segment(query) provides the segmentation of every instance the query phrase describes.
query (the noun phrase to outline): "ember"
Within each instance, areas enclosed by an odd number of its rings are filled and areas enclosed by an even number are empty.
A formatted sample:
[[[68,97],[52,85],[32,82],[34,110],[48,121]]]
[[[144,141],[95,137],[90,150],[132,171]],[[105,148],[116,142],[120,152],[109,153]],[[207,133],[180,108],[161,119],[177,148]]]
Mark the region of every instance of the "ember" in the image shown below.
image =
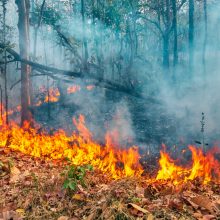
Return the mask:
[[[69,94],[74,93],[78,91],[80,91],[81,87],[78,85],[74,85],[67,88],[67,93]]]

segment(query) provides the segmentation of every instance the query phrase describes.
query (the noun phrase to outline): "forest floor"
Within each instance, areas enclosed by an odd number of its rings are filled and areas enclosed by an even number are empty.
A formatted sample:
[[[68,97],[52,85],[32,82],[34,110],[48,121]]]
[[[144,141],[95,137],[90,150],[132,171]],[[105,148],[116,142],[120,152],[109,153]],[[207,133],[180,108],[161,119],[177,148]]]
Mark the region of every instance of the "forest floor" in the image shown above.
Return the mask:
[[[45,161],[44,159],[34,158],[17,152],[13,152],[6,148],[0,149],[0,220],[36,219],[75,220],[85,219],[90,220],[98,219],[109,220],[114,219],[121,220],[144,219],[148,220],[159,219],[174,219],[178,220],[193,219],[209,220],[214,219],[220,219],[220,185],[212,183],[204,185],[198,180],[179,186],[175,186],[168,182],[160,182],[148,183],[146,177],[140,178],[126,178],[118,180],[112,180],[102,173],[96,170],[87,172],[85,178],[85,186],[78,184],[75,192],[63,188],[64,178],[61,174],[65,169],[66,165],[64,161]]]

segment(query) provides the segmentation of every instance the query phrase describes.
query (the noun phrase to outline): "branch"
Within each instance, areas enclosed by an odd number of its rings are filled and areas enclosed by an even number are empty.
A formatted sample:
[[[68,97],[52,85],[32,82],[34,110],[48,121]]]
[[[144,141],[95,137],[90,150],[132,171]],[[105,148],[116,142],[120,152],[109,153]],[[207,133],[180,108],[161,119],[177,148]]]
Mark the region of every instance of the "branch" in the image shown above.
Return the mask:
[[[154,26],[158,29],[162,36],[164,35],[162,34],[164,34],[162,29],[161,28],[159,23],[146,17],[142,16],[139,16],[143,19],[144,19],[154,25],[156,25]]]
[[[39,74],[31,74],[30,77],[41,76],[48,76],[54,79],[58,79],[57,78],[47,74],[43,73]],[[19,79],[19,80],[12,84],[10,88],[11,91],[15,86],[21,82],[21,79]]]
[[[50,67],[31,61],[21,58],[19,54],[15,51],[12,49],[7,47],[6,50],[9,53],[13,56],[15,61],[19,61],[25,64],[29,65],[35,70],[49,76],[58,79],[60,78],[54,75],[55,74],[56,74],[60,76],[65,76],[79,78],[84,78],[96,80],[96,81],[95,85],[104,88],[118,92],[122,92],[129,95],[146,100],[147,101],[153,102],[157,104],[159,103],[158,101],[150,97],[146,97],[134,90],[133,88],[125,86],[109,80],[103,78],[95,75],[91,75],[90,73],[86,73],[78,72],[71,71],[59,69],[58,68]],[[0,48],[5,48],[5,46],[4,45],[0,43]]]
[[[186,0],[182,0],[180,4],[177,8],[177,10],[178,12],[181,8],[186,2]]]
[[[40,10],[40,13],[37,27],[38,29],[40,27],[42,20],[43,12],[46,1],[47,0],[43,0]]]

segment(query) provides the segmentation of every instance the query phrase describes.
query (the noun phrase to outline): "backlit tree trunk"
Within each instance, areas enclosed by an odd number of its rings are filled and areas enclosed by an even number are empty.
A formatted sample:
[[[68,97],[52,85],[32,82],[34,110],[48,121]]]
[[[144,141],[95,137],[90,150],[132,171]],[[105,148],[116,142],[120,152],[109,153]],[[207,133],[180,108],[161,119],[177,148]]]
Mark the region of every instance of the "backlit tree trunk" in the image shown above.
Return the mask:
[[[88,56],[89,56],[88,53],[88,46],[86,37],[85,28],[86,30],[85,17],[85,4],[84,0],[81,0],[81,6],[82,22],[83,38],[83,50],[84,48],[83,55],[83,69],[86,70],[87,70],[88,66],[87,68]]]
[[[206,56],[206,48],[207,42],[208,32],[207,28],[208,30],[207,25],[208,21],[207,12],[207,0],[204,0],[203,6],[204,12],[204,25],[205,33],[203,47],[203,54],[202,58],[203,68],[204,75],[206,72],[206,58],[205,60]]]
[[[174,38],[173,53],[173,64],[175,67],[178,63],[178,43],[177,28],[177,11],[176,0],[172,0],[172,4],[173,18],[173,26]]]
[[[18,7],[18,18],[19,16],[18,22],[19,38],[19,42],[20,54],[23,59],[29,59],[29,10],[30,6],[29,4],[29,0],[17,0],[15,1]],[[30,66],[23,63],[21,63],[21,108],[22,106],[21,115],[21,124],[22,124],[26,121],[30,121],[31,119],[31,113],[29,109],[30,103]]]
[[[189,0],[189,67],[190,73],[193,73],[194,54],[194,0]]]

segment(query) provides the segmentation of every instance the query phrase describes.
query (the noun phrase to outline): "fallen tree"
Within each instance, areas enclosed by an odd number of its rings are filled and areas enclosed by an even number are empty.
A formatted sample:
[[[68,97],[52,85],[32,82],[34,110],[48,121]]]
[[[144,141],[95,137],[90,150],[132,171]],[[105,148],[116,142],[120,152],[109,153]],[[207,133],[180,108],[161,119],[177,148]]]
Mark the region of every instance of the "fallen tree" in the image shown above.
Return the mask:
[[[92,74],[88,72],[77,72],[69,70],[65,70],[53,67],[48,66],[35,62],[21,58],[20,54],[18,53],[10,47],[1,43],[0,44],[0,48],[7,51],[10,55],[8,56],[9,60],[8,63],[15,62],[20,62],[31,66],[33,70],[49,76],[53,78],[54,79],[58,79],[67,81],[67,79],[63,79],[62,77],[68,77],[68,81],[71,81],[73,77],[74,78],[81,78],[95,80],[95,81],[94,85],[100,87],[118,92],[122,92],[128,95],[143,99],[147,101],[155,103],[159,103],[158,101],[151,97],[147,97],[142,95],[141,93],[136,91],[133,87],[129,86],[125,86],[123,85],[107,79],[105,79],[94,74]]]

